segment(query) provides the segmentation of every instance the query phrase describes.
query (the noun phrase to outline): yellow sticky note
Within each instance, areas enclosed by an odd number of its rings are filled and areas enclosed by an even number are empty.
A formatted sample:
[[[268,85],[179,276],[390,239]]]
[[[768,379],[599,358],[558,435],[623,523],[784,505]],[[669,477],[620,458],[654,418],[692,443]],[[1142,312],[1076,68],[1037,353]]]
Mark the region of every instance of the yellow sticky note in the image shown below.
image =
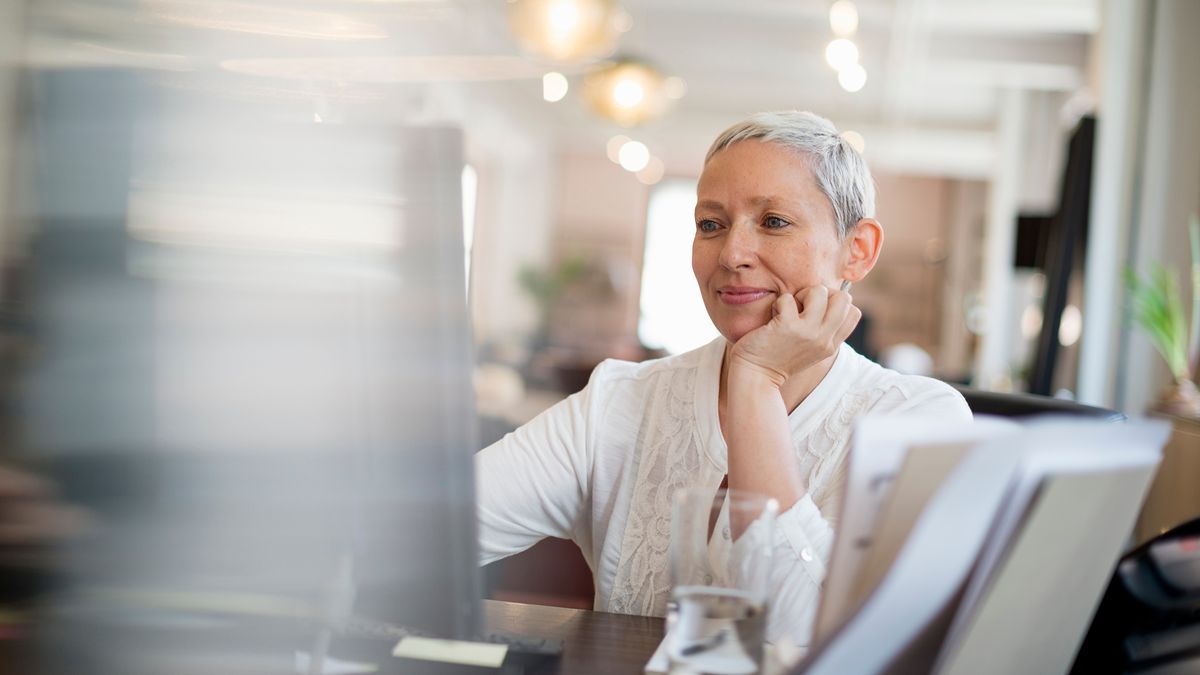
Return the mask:
[[[503,663],[508,649],[507,645],[448,640],[420,637],[406,637],[401,639],[392,652],[395,657],[495,668]]]

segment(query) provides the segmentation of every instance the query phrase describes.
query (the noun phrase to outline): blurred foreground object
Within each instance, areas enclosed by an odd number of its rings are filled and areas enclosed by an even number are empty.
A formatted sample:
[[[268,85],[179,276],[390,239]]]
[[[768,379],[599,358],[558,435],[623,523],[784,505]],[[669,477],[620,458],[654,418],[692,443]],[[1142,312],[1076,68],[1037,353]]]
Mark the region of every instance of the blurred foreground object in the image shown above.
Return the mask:
[[[474,634],[479,616],[471,458],[475,447],[464,283],[461,203],[462,139],[456,128],[318,122],[277,104],[252,104],[234,95],[245,76],[226,73],[165,74],[105,68],[66,68],[30,72],[35,213],[29,268],[33,290],[30,311],[37,348],[20,391],[25,445],[70,501],[85,506],[97,521],[98,535],[71,541],[54,553],[61,583],[37,611],[35,628],[41,673],[211,673],[292,671],[297,652],[316,653],[345,622],[353,598],[354,612],[448,638]]]
[[[55,546],[73,537],[85,533],[89,520],[85,512],[60,502],[54,485],[31,474],[0,465],[0,603],[24,602],[46,590],[52,582],[52,553]]]

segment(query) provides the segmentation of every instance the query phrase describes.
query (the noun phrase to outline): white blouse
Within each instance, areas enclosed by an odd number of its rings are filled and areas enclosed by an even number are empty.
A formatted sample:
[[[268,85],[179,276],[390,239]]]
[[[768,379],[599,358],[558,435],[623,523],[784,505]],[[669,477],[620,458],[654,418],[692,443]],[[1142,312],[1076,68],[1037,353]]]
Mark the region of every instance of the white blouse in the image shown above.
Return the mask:
[[[640,363],[606,360],[595,369],[587,386],[479,453],[476,458],[479,533],[482,564],[515,554],[550,536],[571,539],[579,546],[594,574],[597,610],[662,617],[670,594],[668,551],[672,494],[684,487],[718,488],[727,471],[727,449],[718,421],[718,387],[725,340],[718,338],[704,347],[681,355]],[[827,376],[788,417],[800,469],[807,477],[808,493],[778,518],[773,555],[777,592],[772,598],[768,639],[788,634],[797,645],[807,646],[831,547],[853,423],[864,414],[916,411],[944,416],[948,421],[972,418],[964,399],[951,387],[934,379],[900,374],[874,364],[843,343]]]

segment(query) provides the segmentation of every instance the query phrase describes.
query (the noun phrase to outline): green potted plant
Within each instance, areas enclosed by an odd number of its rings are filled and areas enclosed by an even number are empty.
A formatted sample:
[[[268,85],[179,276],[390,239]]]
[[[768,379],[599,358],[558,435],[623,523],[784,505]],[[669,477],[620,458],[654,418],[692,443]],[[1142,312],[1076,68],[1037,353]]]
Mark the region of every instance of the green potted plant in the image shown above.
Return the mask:
[[[1169,414],[1195,419],[1200,417],[1200,394],[1193,380],[1200,338],[1200,223],[1194,213],[1189,222],[1191,257],[1192,306],[1189,319],[1185,313],[1179,287],[1173,271],[1155,262],[1148,279],[1143,279],[1131,269],[1125,269],[1125,282],[1130,294],[1132,318],[1146,333],[1154,346],[1165,360],[1174,378],[1174,383],[1163,392],[1156,408]]]
[[[522,266],[518,273],[518,282],[523,290],[530,296],[538,307],[539,317],[539,324],[535,338],[538,347],[543,346],[549,341],[550,331],[554,313],[567,290],[584,276],[588,269],[586,259],[581,256],[571,256],[550,267],[541,267],[529,264]]]

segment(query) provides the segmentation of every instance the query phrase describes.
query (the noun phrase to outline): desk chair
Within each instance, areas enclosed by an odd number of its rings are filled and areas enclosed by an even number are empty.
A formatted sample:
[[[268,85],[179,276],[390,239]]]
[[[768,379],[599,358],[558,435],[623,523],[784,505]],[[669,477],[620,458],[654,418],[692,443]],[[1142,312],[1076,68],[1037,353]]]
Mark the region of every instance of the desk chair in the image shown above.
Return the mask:
[[[1000,393],[975,389],[958,385],[952,385],[965,399],[973,413],[1009,417],[1024,417],[1042,414],[1059,414],[1107,420],[1111,422],[1122,422],[1127,419],[1125,415],[1115,410],[1081,404],[1073,401],[1029,394]]]

